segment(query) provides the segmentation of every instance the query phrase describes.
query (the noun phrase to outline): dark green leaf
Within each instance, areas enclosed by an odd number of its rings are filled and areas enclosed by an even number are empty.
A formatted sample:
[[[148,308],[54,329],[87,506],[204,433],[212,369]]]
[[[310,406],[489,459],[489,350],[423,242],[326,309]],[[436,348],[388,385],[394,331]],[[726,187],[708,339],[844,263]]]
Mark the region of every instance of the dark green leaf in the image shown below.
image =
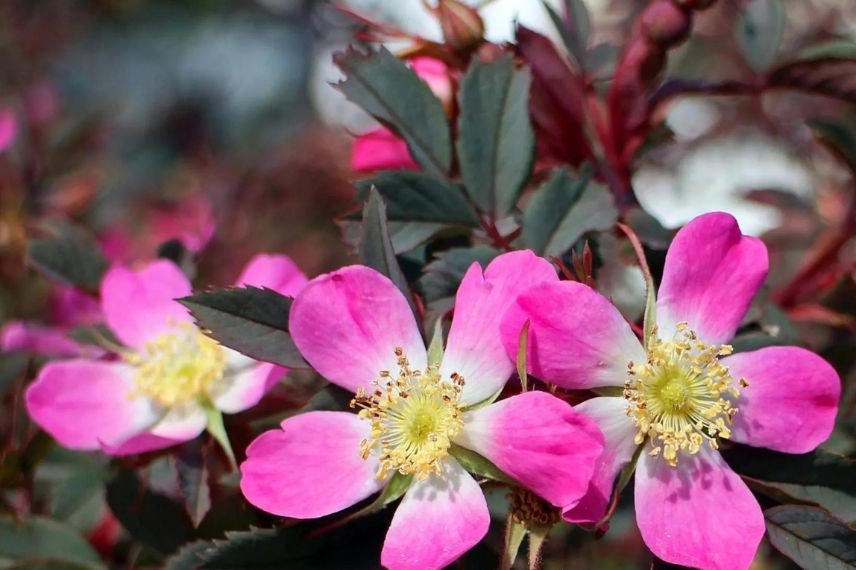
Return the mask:
[[[164,555],[174,552],[192,536],[193,527],[183,507],[172,499],[148,489],[135,472],[127,469],[121,469],[108,483],[106,489],[107,502],[116,518],[134,539]]]
[[[385,171],[369,179],[358,181],[356,185],[359,192],[358,196],[361,201],[367,200],[371,188],[375,187],[384,200],[386,207],[387,221],[421,222],[478,227],[479,223],[478,217],[459,187],[420,172],[406,171]]]
[[[465,273],[474,262],[478,262],[483,268],[501,252],[488,246],[475,246],[471,247],[452,248],[439,254],[436,259],[425,266],[424,274],[419,281],[419,287],[426,301],[432,302],[440,299],[454,296]]]
[[[840,39],[842,40],[833,40],[811,46],[802,50],[799,54],[800,59],[812,60],[822,58],[856,59],[856,42],[849,40]]]
[[[303,368],[308,366],[300,355],[288,332],[288,318],[292,300],[271,290],[252,287],[243,287],[208,291],[195,294],[178,300],[189,309],[201,327],[222,344],[255,359],[293,368]]]
[[[66,226],[61,228],[56,236],[31,240],[28,245],[27,257],[29,265],[53,280],[93,291],[98,289],[102,278],[108,267],[108,262],[101,253],[95,243],[79,230]]]
[[[547,12],[554,26],[559,33],[568,52],[575,60],[579,67],[584,67],[590,28],[590,20],[587,8],[582,0],[564,0],[564,16],[560,15],[547,0],[542,0],[543,7]]]
[[[467,471],[478,476],[508,483],[513,483],[514,481],[489,460],[478,453],[469,449],[459,446],[453,443],[448,451],[461,465]]]
[[[814,120],[809,123],[819,140],[826,145],[843,159],[847,161],[855,171],[856,169],[856,130],[843,123],[819,120]]]
[[[458,150],[462,177],[467,191],[482,212],[500,217],[512,210],[529,177],[535,153],[535,138],[529,115],[529,89],[532,77],[528,68],[516,69],[513,58],[508,54],[488,63],[474,59],[462,81],[459,96],[460,108]]]
[[[590,169],[583,169],[579,176],[573,176],[567,169],[561,168],[555,171],[549,180],[538,189],[527,205],[523,217],[523,238],[526,245],[540,254],[548,256],[561,256],[587,231],[610,229],[616,222],[618,214],[610,193],[604,186],[592,181]]]
[[[733,446],[723,452],[724,457],[736,472],[749,479],[753,486],[775,497],[783,495],[802,502],[817,504],[845,521],[856,521],[856,461],[820,450],[800,455],[786,454],[764,449],[745,446]]]
[[[390,278],[406,298],[413,312],[417,313],[411,292],[397,260],[392,245],[387,226],[386,207],[376,188],[370,188],[363,212],[363,231],[359,246],[359,254],[363,264],[374,269]]]
[[[184,506],[194,525],[198,526],[209,510],[211,506],[210,488],[208,482],[208,472],[201,438],[197,438],[182,445],[178,450],[175,457],[179,485],[184,501]]]
[[[452,158],[452,151],[449,124],[441,103],[426,84],[410,68],[383,47],[379,51],[362,54],[353,49],[334,55],[334,60],[347,78],[337,85],[348,98],[393,130],[405,140],[412,156],[428,172],[441,177],[449,171]]]
[[[104,568],[99,564],[91,564],[87,565],[75,563],[60,559],[55,558],[45,558],[29,559],[14,563],[8,566],[2,566],[4,570],[91,570],[94,568]]]
[[[413,250],[442,232],[446,232],[451,229],[457,233],[461,233],[461,228],[454,228],[447,224],[437,223],[388,221],[387,226],[396,256]],[[355,251],[358,250],[362,227],[361,222],[353,219],[341,219],[336,221],[342,231],[343,241]]]
[[[738,43],[749,65],[758,72],[767,68],[774,60],[783,36],[785,21],[785,13],[781,0],[751,0],[746,6],[738,22],[737,35]]]
[[[764,512],[769,539],[772,545],[803,568],[833,570],[852,569],[856,564],[856,532],[819,509],[808,507],[787,505],[770,508]]]
[[[197,570],[203,563],[201,557],[202,553],[209,549],[212,544],[208,541],[197,541],[184,546],[167,560],[164,566],[164,570]]]
[[[81,534],[61,523],[47,518],[36,516],[16,520],[8,515],[0,515],[0,559],[8,559],[13,561],[40,558],[47,558],[85,565],[98,564],[100,559],[97,553]]]
[[[385,530],[380,526],[387,521],[368,518],[360,525],[347,525],[313,537],[302,526],[277,529],[256,529],[246,532],[228,532],[226,540],[214,540],[210,547],[200,554],[203,562],[199,569],[204,570],[315,570],[321,568],[375,569],[379,567],[380,549]],[[174,568],[173,570],[185,570],[185,568]]]

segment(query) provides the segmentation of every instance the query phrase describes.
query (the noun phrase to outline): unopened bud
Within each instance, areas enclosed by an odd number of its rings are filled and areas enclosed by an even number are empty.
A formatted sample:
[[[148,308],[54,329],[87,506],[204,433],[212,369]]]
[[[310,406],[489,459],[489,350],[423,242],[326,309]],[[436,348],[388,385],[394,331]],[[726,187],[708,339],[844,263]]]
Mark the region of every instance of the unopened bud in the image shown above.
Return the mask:
[[[436,12],[446,41],[454,50],[466,50],[484,41],[485,26],[481,17],[475,9],[457,0],[440,0]]]
[[[650,42],[664,49],[668,49],[678,45],[683,42],[689,37],[692,27],[692,14],[689,9],[675,4],[670,0],[656,0],[646,7],[640,19],[642,32]]]

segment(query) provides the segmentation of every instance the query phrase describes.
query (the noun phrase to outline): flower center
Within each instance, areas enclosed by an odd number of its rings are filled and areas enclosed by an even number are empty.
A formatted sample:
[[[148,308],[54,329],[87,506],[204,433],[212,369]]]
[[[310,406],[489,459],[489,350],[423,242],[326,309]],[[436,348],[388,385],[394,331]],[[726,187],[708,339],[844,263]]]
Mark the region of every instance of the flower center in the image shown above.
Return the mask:
[[[625,383],[624,397],[629,401],[628,413],[638,429],[635,439],[637,444],[642,444],[647,437],[651,439],[653,447],[649,454],[655,456],[661,453],[670,466],[677,466],[678,452],[697,454],[706,440],[712,449],[718,449],[718,438],[730,438],[732,420],[738,409],[731,404],[739,395],[739,390],[734,386],[728,368],[719,363],[719,357],[731,354],[732,348],[728,345],[717,346],[706,344],[698,340],[696,334],[687,328],[687,323],[678,323],[678,333],[672,341],[663,341],[655,336],[649,344],[646,364],[637,364],[632,362],[628,364],[629,379]],[[749,386],[742,377],[738,383],[743,387]]]
[[[206,396],[211,385],[222,377],[225,369],[226,357],[224,350],[217,342],[205,335],[195,326],[188,324],[181,324],[174,332],[162,335],[145,345],[142,352],[126,356],[126,361],[135,366],[136,394],[145,396],[164,406],[169,407]]]
[[[432,474],[442,475],[441,461],[447,456],[452,438],[464,427],[459,399],[465,379],[454,372],[448,382],[441,379],[436,365],[429,366],[426,371],[411,370],[408,361],[401,348],[397,348],[399,375],[393,378],[389,371],[381,371],[378,378],[373,381],[374,390],[369,394],[360,388],[351,403],[351,407],[360,407],[359,417],[371,421],[371,437],[361,442],[360,453],[365,460],[373,452],[379,457],[380,465],[377,475],[378,479],[384,479],[391,470],[406,475],[414,475],[422,481]]]

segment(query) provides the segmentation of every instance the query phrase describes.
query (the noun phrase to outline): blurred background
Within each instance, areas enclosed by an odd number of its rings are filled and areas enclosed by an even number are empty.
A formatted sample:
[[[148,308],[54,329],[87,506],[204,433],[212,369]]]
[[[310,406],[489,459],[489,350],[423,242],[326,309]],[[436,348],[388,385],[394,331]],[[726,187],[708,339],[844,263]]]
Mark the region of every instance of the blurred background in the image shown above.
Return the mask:
[[[351,162],[352,137],[377,126],[331,86],[341,77],[330,56],[346,47],[361,27],[354,14],[438,41],[442,32],[421,0],[341,0],[339,9],[323,0],[4,0],[0,10],[0,323],[21,319],[49,324],[63,323],[62,307],[73,292],[55,288],[25,267],[26,240],[70,223],[87,228],[111,261],[129,263],[165,254],[195,254],[196,282],[201,286],[231,284],[244,264],[257,251],[288,253],[310,277],[353,260],[335,220],[357,208]],[[720,209],[736,214],[745,232],[763,236],[780,262],[770,284],[783,283],[823,230],[840,224],[848,197],[849,174],[839,161],[815,143],[807,119],[853,123],[852,104],[789,92],[770,92],[758,97],[681,98],[663,110],[663,124],[649,139],[634,168],[633,185],[641,204],[666,228],[675,228],[701,212]],[[699,15],[692,38],[670,56],[669,76],[689,79],[750,81],[756,71],[740,52],[734,32],[742,1],[724,0]],[[784,0],[780,58],[787,59],[821,44],[853,49],[856,38],[855,0]],[[575,534],[547,545],[552,568],[648,568],[650,563],[635,530],[630,510],[615,517],[611,532],[599,543]],[[592,19],[592,43],[604,86],[637,12],[646,4],[637,0],[586,0]],[[558,39],[541,0],[483,0],[487,39],[499,43],[513,40],[516,22]],[[99,533],[104,500],[96,495],[79,504],[56,507],[79,530]],[[64,479],[49,469],[72,459],[56,450],[39,479],[45,486]],[[4,358],[0,372],[0,394],[17,378]],[[856,259],[853,241],[840,253],[843,259]],[[831,448],[852,453],[852,442],[841,440]],[[4,440],[17,424],[0,420]],[[784,561],[766,563],[762,554],[757,567],[783,567]],[[73,298],[78,323],[84,299]],[[851,277],[842,295],[854,293]],[[821,340],[829,329],[813,329]]]

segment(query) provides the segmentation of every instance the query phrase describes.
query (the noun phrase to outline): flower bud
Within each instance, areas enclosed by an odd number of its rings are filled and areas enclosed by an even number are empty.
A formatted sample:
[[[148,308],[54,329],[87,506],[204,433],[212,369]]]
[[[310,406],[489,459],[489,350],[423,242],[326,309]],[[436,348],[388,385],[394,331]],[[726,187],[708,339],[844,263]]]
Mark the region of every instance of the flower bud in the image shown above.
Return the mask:
[[[650,42],[664,49],[668,49],[677,46],[688,38],[692,28],[692,15],[688,8],[681,7],[669,0],[656,0],[647,6],[640,19],[642,32]]]
[[[436,12],[446,41],[454,50],[465,50],[482,42],[485,29],[483,20],[475,9],[457,0],[440,0]]]

